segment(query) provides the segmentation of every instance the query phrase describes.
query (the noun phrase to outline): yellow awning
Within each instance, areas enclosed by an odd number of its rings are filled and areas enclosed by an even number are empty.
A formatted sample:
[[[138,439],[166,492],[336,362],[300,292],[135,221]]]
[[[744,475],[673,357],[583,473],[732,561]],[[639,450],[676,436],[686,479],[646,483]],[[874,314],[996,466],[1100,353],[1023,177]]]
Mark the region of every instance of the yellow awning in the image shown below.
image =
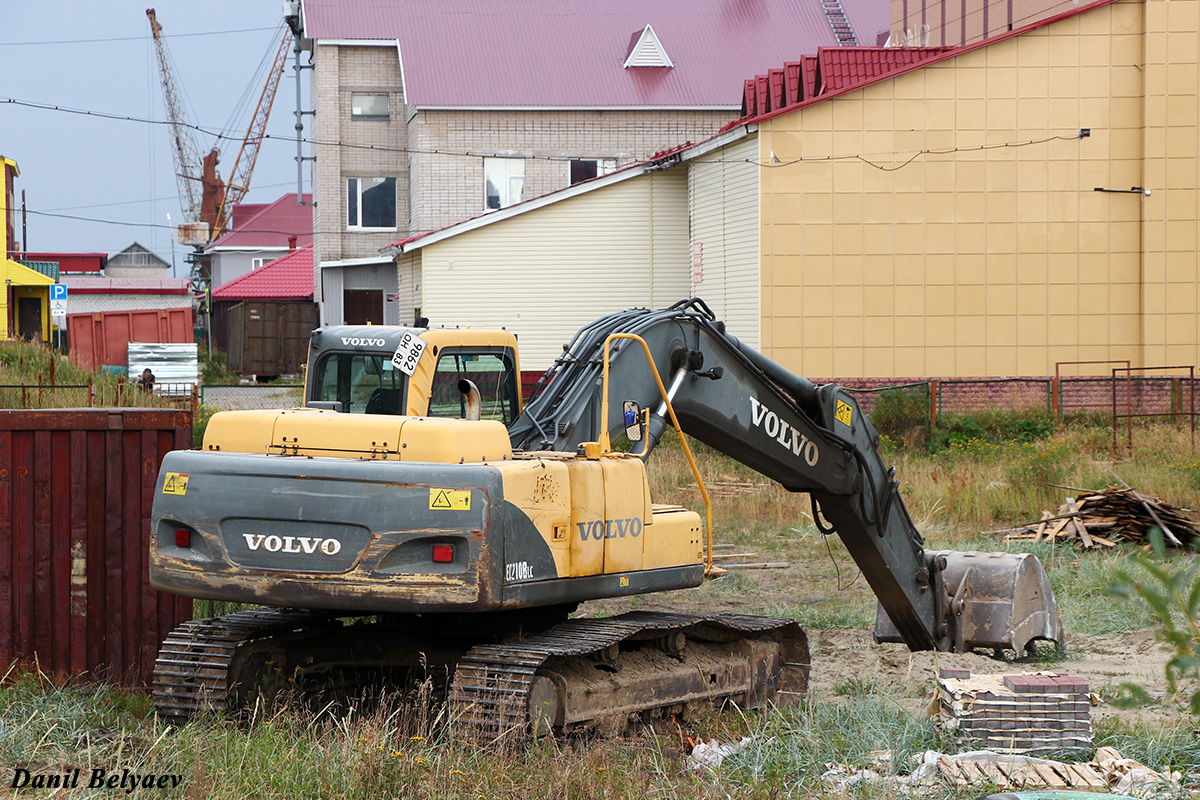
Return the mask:
[[[0,261],[0,266],[3,270],[6,278],[13,285],[22,286],[47,286],[55,284],[56,280],[10,259],[5,258]]]

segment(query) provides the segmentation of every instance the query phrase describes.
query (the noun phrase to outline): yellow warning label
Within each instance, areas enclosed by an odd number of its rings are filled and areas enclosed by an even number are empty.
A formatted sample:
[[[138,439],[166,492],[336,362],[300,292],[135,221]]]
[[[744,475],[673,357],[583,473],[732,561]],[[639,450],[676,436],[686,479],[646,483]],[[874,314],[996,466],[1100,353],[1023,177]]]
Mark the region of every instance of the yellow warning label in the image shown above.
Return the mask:
[[[849,427],[852,423],[852,406],[849,404],[839,399],[837,401],[835,415],[836,420]]]
[[[627,577],[620,577],[619,582],[620,587],[626,587],[630,585],[630,579]]]
[[[471,495],[470,490],[435,488],[429,488],[429,510],[457,510],[461,511],[470,510],[471,502]]]
[[[189,478],[189,473],[178,473],[168,472],[165,477],[162,494],[182,495],[186,495]]]

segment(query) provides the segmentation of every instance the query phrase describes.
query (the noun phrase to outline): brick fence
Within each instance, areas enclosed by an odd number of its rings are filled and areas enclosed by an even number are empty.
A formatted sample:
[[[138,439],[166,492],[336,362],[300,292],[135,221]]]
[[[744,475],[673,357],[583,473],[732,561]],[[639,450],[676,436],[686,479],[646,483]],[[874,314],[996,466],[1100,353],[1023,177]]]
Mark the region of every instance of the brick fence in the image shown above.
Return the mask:
[[[853,392],[864,413],[871,413],[880,394],[889,391],[910,392],[922,396],[929,407],[932,421],[943,415],[966,414],[992,410],[1011,411],[1044,411],[1052,414],[1090,412],[1112,415],[1115,406],[1117,415],[1177,415],[1199,410],[1195,404],[1196,380],[1168,376],[1164,377],[1118,377],[1115,382],[1111,377],[1087,377],[1053,378],[1049,377],[960,379],[956,378],[901,378],[845,379],[835,382]]]

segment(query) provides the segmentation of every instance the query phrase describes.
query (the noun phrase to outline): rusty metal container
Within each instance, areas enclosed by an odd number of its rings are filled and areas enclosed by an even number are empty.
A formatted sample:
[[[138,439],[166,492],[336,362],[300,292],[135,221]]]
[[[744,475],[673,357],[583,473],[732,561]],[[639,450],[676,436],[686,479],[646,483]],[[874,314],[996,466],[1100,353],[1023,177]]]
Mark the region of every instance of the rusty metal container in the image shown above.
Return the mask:
[[[318,306],[310,302],[276,302],[244,301],[232,305],[227,311],[228,366],[232,372],[270,376],[299,373],[307,362],[310,333],[319,325]]]
[[[188,343],[194,342],[193,317],[191,308],[168,308],[69,314],[67,318],[68,341],[71,358],[82,367],[96,369],[103,365],[125,366],[127,360],[127,346],[129,342]]]
[[[160,462],[167,451],[191,447],[191,412],[157,409],[0,410],[0,673],[14,660],[34,662],[47,674],[83,672],[128,683],[150,682],[159,643],[172,628],[191,617],[191,600],[158,592],[149,583],[147,565],[151,508]]]

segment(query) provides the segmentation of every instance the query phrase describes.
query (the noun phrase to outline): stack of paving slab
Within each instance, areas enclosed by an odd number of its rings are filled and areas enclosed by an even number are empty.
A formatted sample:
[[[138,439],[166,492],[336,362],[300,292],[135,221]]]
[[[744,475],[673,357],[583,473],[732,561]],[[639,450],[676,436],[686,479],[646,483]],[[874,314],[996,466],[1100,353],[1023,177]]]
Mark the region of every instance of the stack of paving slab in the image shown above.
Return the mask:
[[[1091,749],[1090,696],[1086,681],[1065,674],[1046,672],[1005,675],[972,675],[969,670],[940,669],[935,701],[936,711],[944,726],[957,729],[987,749],[1005,753],[1025,753],[1072,749]]]

